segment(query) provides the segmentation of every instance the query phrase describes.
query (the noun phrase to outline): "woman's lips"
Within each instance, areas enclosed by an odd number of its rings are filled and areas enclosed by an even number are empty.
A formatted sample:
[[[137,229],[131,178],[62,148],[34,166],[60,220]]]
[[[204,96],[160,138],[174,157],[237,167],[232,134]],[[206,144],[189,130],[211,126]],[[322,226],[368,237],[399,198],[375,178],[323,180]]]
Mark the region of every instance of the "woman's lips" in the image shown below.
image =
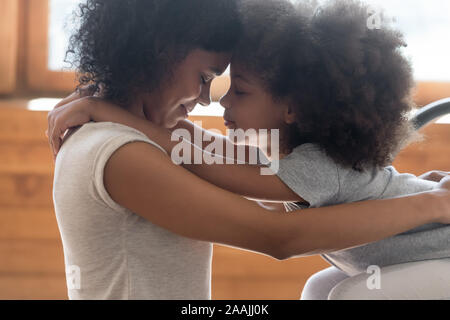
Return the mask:
[[[184,112],[184,117],[187,118],[188,118],[189,114],[189,112],[187,108],[185,107],[187,106],[181,105],[182,108]]]
[[[195,106],[195,105],[191,107],[187,107],[186,105],[182,104],[180,105],[185,113],[185,115],[186,119],[189,115],[189,113],[190,113],[194,110]]]

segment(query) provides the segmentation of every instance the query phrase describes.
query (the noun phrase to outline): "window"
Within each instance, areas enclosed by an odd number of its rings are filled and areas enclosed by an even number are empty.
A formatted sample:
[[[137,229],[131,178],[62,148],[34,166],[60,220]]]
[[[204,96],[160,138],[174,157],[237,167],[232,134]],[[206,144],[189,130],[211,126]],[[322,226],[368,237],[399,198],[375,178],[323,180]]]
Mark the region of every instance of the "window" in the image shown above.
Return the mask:
[[[450,53],[450,42],[446,40],[450,29],[450,20],[447,15],[450,10],[450,1],[446,0],[365,0],[375,8],[380,7],[386,9],[388,15],[394,19],[394,25],[404,32],[408,46],[405,50],[406,55],[411,57],[415,72],[415,76],[418,81],[450,81],[450,64],[448,60]],[[38,0],[29,2],[34,3],[31,12],[38,11],[42,12],[42,17],[38,17],[46,26],[49,42],[48,49],[48,66],[50,70],[58,71],[62,69],[64,56],[67,45],[68,36],[73,29],[70,17],[80,0]],[[47,47],[44,40],[40,48]],[[30,24],[35,30],[36,24]]]
[[[72,12],[78,3],[86,0],[0,0],[0,71],[0,96],[28,96],[32,95],[54,97],[59,97],[71,92],[76,85],[75,74],[64,61],[69,35],[74,29]],[[394,23],[405,35],[408,47],[403,50],[411,59],[418,84],[416,97],[419,105],[423,105],[438,99],[450,96],[450,64],[448,60],[450,53],[450,44],[447,40],[447,32],[450,28],[450,20],[445,16],[450,10],[450,0],[364,0],[375,7],[380,6],[386,9],[387,13],[396,19]],[[229,76],[226,74],[213,82],[212,97],[215,102],[225,93],[229,86]]]
[[[0,51],[0,94],[10,93],[15,89],[17,60],[18,40],[18,4],[17,0],[2,0],[0,3],[0,11],[1,15],[0,22],[0,45],[2,48]]]
[[[53,70],[49,68],[49,57],[52,57],[52,65],[58,65],[54,59],[54,54],[50,55],[49,52],[50,45],[49,36],[53,34],[49,32],[50,22],[50,11],[51,5],[50,0],[34,0],[26,2],[28,3],[27,11],[28,15],[27,30],[28,37],[26,61],[27,63],[27,84],[30,89],[34,91],[47,92],[72,92],[76,84],[74,71]],[[56,2],[67,4],[67,0],[54,0]],[[57,11],[53,14],[58,15]],[[57,38],[52,40],[59,40]]]
[[[72,91],[76,84],[74,71],[70,69],[70,65],[64,62],[65,53],[67,49],[69,36],[75,28],[73,24],[72,14],[82,0],[33,0],[29,2],[29,26],[28,30],[29,34],[28,71],[28,84],[32,89],[42,91],[68,92]],[[229,77],[225,76],[217,78],[213,83],[211,91],[212,98],[216,101],[225,93],[229,86]]]
[[[392,18],[394,26],[401,30],[404,34],[408,47],[404,49],[405,54],[410,57],[413,65],[415,77],[417,81],[450,81],[450,43],[448,40],[448,32],[450,29],[450,19],[447,18],[450,11],[450,1],[446,0],[367,0],[375,9],[380,7],[385,9],[388,16]]]
[[[74,29],[72,12],[77,9],[77,5],[81,2],[78,0],[49,0],[49,15],[48,38],[49,43],[48,54],[48,68],[53,71],[61,71],[70,67],[69,65],[64,63],[65,55],[68,48],[68,44],[70,35]]]

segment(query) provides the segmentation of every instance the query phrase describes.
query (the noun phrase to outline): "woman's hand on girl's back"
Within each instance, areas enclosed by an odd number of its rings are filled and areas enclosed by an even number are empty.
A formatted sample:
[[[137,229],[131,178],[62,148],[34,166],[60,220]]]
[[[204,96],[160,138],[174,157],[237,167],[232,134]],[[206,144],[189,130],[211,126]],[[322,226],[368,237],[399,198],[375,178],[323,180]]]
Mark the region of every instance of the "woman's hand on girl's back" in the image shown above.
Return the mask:
[[[428,172],[418,177],[421,179],[437,182],[439,182],[444,178],[450,175],[450,172],[447,172],[438,170],[435,170]]]
[[[440,222],[443,223],[450,224],[450,174],[448,174],[443,178],[441,179],[438,185],[438,192],[442,195],[444,202],[443,200],[444,205],[442,209],[443,221]]]

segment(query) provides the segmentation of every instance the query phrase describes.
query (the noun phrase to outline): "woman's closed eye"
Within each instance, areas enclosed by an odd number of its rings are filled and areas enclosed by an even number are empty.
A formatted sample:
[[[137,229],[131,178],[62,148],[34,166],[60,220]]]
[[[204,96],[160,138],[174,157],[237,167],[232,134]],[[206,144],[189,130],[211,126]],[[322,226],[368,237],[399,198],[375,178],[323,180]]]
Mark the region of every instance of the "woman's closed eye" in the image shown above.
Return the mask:
[[[200,77],[202,84],[204,85],[211,81],[216,77],[214,76],[208,76],[201,74]]]

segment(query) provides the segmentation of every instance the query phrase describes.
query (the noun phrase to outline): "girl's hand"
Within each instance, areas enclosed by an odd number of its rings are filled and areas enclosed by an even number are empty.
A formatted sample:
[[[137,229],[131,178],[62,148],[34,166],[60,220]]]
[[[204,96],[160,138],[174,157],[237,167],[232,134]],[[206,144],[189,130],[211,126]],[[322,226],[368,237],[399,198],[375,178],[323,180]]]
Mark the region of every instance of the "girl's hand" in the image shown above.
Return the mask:
[[[48,115],[48,128],[46,132],[52,151],[54,158],[55,158],[62,144],[63,138],[65,133],[68,129],[82,125],[90,121],[91,119],[89,111],[95,101],[91,96],[96,92],[93,86],[88,86],[79,89],[64,99],[54,107],[54,108]]]

